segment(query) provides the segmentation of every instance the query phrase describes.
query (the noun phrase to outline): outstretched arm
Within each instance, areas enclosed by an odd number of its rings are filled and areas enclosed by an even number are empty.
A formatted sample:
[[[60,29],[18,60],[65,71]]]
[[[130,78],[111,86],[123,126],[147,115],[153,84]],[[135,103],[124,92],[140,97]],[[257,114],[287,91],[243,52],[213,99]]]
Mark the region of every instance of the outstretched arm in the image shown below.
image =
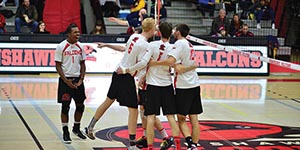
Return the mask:
[[[128,26],[128,21],[127,20],[123,20],[118,18],[113,17],[109,17],[108,19],[110,22],[114,22],[120,25]]]
[[[99,45],[97,46],[98,48],[107,47],[117,51],[124,52],[125,51],[125,47],[120,45],[116,45],[105,43],[98,42],[97,44]]]

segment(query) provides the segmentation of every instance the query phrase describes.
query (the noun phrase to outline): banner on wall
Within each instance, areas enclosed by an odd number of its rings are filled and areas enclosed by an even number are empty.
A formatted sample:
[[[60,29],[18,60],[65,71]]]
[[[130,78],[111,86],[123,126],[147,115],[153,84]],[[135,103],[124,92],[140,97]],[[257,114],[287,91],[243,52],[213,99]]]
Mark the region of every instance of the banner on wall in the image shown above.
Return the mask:
[[[36,72],[40,73],[45,72],[56,72],[55,67],[55,50],[57,44],[26,43],[1,43],[0,48],[0,72]],[[245,74],[249,75],[253,74],[264,75],[268,75],[268,64],[264,62],[235,54],[222,51],[206,46],[194,46],[196,58],[198,65],[197,72],[200,74],[219,74],[217,73],[226,74]],[[115,51],[109,48],[97,48],[97,44],[93,43],[81,43],[84,45],[84,49],[87,55],[86,64],[88,74],[89,73],[109,73],[113,72],[123,56],[123,52]],[[261,46],[240,46],[240,48],[245,49],[245,51],[261,56],[267,56],[267,47]],[[126,45],[118,43],[118,45]]]

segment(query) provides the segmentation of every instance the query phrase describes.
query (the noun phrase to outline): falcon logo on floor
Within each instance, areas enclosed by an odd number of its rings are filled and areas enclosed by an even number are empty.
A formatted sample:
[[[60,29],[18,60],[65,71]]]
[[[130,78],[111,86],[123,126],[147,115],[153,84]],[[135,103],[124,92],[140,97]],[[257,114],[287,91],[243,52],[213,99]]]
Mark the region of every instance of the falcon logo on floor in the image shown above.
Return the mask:
[[[234,150],[238,149],[249,150],[300,150],[300,127],[290,127],[267,124],[258,123],[242,122],[218,121],[200,121],[200,133],[199,150]],[[118,141],[124,143],[124,145],[127,145],[128,140],[128,135],[127,126],[122,126],[101,130],[96,133],[96,137],[103,140],[112,141]],[[161,138],[159,134],[156,134],[154,144],[155,147],[159,147],[160,141],[161,143]],[[164,121],[163,125],[167,130],[170,136],[171,134],[169,124]],[[142,133],[142,129],[140,126],[137,130],[137,137],[140,137]],[[98,147],[93,149],[102,150],[113,150],[110,148],[102,148]],[[182,140],[182,148],[185,148],[183,137]]]

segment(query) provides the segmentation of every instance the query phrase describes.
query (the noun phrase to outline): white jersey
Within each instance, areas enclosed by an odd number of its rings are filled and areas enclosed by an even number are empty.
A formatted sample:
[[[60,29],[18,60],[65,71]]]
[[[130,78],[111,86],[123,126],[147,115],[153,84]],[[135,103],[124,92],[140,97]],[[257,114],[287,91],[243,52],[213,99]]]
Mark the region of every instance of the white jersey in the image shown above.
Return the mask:
[[[145,37],[140,34],[132,34],[126,44],[126,47],[124,55],[121,61],[117,67],[117,68],[120,66],[124,68],[130,68],[128,69],[133,71],[131,72],[130,72],[133,76],[136,75],[137,71],[135,71],[140,69],[135,69],[140,67],[136,65],[141,59],[146,52],[146,50],[148,47],[149,42],[148,44],[146,37]]]
[[[168,54],[172,56],[176,59],[176,64],[181,64],[185,66],[191,66],[194,64],[195,58],[195,51],[191,43],[189,42],[185,39],[180,39],[175,42],[173,50]],[[181,74],[175,73],[174,83],[174,87],[176,88],[180,88],[184,89],[196,87],[200,85],[199,80],[198,74],[197,74],[196,70],[192,70]]]
[[[149,67],[147,72],[146,79],[146,83],[151,85],[160,86],[168,86],[172,84],[171,72],[171,68],[168,66],[156,65],[158,66],[153,66]],[[172,45],[168,42],[164,42],[161,40],[159,41],[155,41],[150,43],[146,53],[144,57],[143,58],[150,60],[151,56],[155,61],[162,61],[168,58],[168,54],[172,49]]]
[[[161,61],[166,59],[168,57],[168,53],[172,50],[172,47],[169,42],[164,42],[162,40],[158,41],[155,41],[150,43],[148,49],[147,47],[146,53],[140,60],[138,63],[131,67],[129,67],[129,70],[135,71],[132,69],[140,70],[139,77],[144,75],[147,74],[146,77],[146,83],[149,84],[157,86],[168,86],[172,84],[172,80],[169,66],[156,66],[146,67],[151,58],[157,61]]]
[[[74,44],[70,44],[66,39],[59,44],[57,45],[55,53],[55,61],[63,63],[62,64],[62,70],[66,77],[79,77],[80,75],[80,62],[86,59],[86,55],[84,50],[79,41]]]

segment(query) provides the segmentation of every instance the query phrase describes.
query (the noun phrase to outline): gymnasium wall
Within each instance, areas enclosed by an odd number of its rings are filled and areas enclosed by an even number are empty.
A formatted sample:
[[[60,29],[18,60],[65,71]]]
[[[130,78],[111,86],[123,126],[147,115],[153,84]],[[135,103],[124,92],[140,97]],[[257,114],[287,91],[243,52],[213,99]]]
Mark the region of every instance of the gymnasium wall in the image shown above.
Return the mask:
[[[20,73],[28,72],[26,73],[56,72],[55,67],[54,55],[57,44],[67,37],[64,35],[19,35],[5,35],[0,37],[0,73]],[[250,59],[249,57],[226,52],[218,49],[192,42],[195,50],[196,60],[199,66],[196,70],[201,75],[210,75],[214,74],[229,75],[269,75],[269,65],[266,63],[258,60]],[[106,36],[82,35],[80,39],[81,43],[84,45],[84,49],[87,55],[86,65],[88,73],[112,73],[123,56],[123,52],[117,52],[109,48],[97,48],[97,44],[93,42],[103,42],[121,45],[125,45],[126,41],[130,37],[126,35],[112,35]],[[267,57],[268,56],[267,41],[265,38],[260,37],[250,40],[246,38],[218,38],[204,37],[198,37],[209,41],[224,45],[237,47],[247,52],[255,54],[255,55]],[[174,43],[174,39],[171,39],[171,44]]]

